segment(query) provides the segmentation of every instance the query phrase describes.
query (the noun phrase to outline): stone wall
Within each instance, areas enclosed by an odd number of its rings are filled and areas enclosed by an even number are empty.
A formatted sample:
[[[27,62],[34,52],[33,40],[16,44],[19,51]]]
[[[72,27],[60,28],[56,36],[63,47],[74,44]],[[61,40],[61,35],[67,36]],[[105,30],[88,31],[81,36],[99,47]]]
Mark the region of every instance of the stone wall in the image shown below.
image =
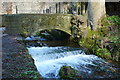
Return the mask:
[[[0,24],[1,25],[6,27],[7,33],[12,34],[23,34],[28,35],[36,33],[38,31],[45,29],[58,29],[64,31],[68,33],[70,33],[70,17],[71,15],[55,14],[13,14],[9,15],[2,15],[2,24]]]

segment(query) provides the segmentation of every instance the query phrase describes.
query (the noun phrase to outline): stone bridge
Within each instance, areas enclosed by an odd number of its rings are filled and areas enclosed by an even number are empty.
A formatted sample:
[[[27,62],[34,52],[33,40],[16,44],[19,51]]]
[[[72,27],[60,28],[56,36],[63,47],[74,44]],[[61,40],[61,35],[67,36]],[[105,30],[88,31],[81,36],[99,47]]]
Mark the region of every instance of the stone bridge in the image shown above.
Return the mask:
[[[64,31],[68,33],[69,34],[71,33],[70,28],[71,24],[70,23],[70,16],[72,15],[66,14],[67,15],[63,14],[12,14],[8,15],[2,15],[2,24],[0,24],[1,26],[5,26],[7,31],[7,33],[12,34],[19,34],[28,35],[26,36],[33,34],[34,34],[39,31],[41,30],[48,29],[56,29]]]

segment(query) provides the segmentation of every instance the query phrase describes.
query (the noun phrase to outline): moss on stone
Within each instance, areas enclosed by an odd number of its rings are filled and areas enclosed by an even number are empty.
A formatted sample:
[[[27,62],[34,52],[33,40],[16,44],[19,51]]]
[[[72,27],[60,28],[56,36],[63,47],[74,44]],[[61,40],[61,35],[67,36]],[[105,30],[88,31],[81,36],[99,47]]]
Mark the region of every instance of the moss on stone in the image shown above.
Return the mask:
[[[59,74],[60,78],[65,79],[73,78],[77,78],[77,71],[72,68],[69,66],[62,66],[59,72]]]
[[[98,31],[94,31],[89,29],[90,28],[84,28],[84,32],[85,32],[82,38],[80,39],[79,40],[79,44],[85,48],[89,49],[88,50],[92,50],[90,52],[94,49],[95,49],[99,46],[99,42],[98,38],[100,38],[100,35]],[[89,52],[90,51],[88,51],[88,52]],[[93,53],[93,52],[92,51],[92,53]]]
[[[79,44],[83,47],[85,48],[86,52],[86,53],[90,53],[98,55],[99,54],[96,54],[97,49],[102,48],[101,46],[103,46],[103,44],[101,44],[101,41],[108,35],[108,31],[107,27],[103,26],[104,27],[99,27],[95,30],[92,30],[87,27],[82,29],[83,33],[82,37],[83,36],[80,40],[79,38]]]
[[[120,30],[118,24],[119,23],[114,24],[114,26],[111,22],[110,24],[107,18],[109,17],[106,17],[102,19],[101,22],[102,25],[98,27],[97,28],[96,30],[92,30],[87,27],[86,28],[82,28],[81,31],[83,32],[82,37],[83,38],[79,39],[79,44],[85,49],[86,53],[94,54],[105,59],[112,59],[116,61],[119,61],[120,59],[120,53],[119,55],[120,51],[119,52],[120,46],[119,47],[120,42],[120,38],[119,36]]]

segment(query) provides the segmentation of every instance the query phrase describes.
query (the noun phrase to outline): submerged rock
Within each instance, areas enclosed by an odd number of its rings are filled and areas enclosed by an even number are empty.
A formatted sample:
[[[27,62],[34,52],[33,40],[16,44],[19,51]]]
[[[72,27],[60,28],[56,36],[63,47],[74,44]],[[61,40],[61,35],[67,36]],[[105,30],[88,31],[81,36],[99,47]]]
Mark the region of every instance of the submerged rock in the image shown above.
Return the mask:
[[[59,72],[59,74],[60,78],[64,79],[73,78],[77,78],[77,71],[72,68],[69,66],[65,66],[61,67],[61,68]]]

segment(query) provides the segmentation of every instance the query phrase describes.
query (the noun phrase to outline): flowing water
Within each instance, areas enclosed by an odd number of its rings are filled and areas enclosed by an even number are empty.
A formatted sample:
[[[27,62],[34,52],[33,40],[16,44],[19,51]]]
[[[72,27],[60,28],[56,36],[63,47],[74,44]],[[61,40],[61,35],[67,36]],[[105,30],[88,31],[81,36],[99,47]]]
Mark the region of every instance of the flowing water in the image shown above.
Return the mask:
[[[71,66],[73,68],[78,71],[78,75],[79,75],[83,78],[106,78],[110,77],[111,78],[118,77],[120,78],[118,70],[119,69],[115,67],[115,65],[109,63],[98,57],[94,55],[86,55],[84,51],[82,49],[78,48],[69,47],[65,46],[57,46],[53,47],[44,46],[40,47],[27,47],[28,50],[30,55],[33,57],[35,64],[38,70],[42,77],[47,78],[59,78],[59,71],[62,66]]]

